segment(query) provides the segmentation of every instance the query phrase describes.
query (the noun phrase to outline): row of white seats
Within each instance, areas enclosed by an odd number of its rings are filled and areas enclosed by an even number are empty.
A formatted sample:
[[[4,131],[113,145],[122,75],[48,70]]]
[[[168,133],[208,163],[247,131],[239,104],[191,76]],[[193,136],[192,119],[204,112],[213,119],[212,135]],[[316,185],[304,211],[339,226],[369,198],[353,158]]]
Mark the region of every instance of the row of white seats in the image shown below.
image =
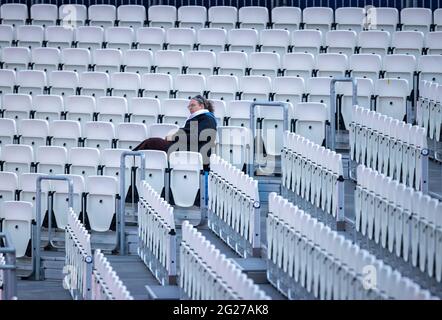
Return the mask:
[[[154,56],[149,50],[129,50],[124,55],[117,49],[96,49],[92,62],[90,53],[84,49],[64,49],[61,55],[58,49],[50,48],[40,48],[32,50],[32,58],[29,49],[8,47],[3,49],[3,68],[2,72],[4,79],[0,84],[7,89],[15,85],[20,87],[31,77],[55,89],[67,87],[68,82],[78,86],[82,73],[89,71],[103,72],[110,74],[107,80],[116,92],[125,91],[132,95],[137,94],[136,90],[149,88],[145,78],[149,73],[168,74],[175,77],[181,74],[210,76],[215,75],[234,75],[239,77],[246,75],[261,75],[273,78],[280,75],[301,77],[305,79],[313,75],[330,77],[350,75],[370,78],[374,81],[381,76],[405,78],[412,84],[415,72],[420,73],[424,80],[440,79],[442,74],[441,65],[442,55],[422,55],[416,59],[413,55],[401,54],[393,54],[382,57],[377,54],[353,54],[348,56],[340,53],[321,53],[315,56],[310,53],[290,53],[282,54],[267,52],[255,52],[247,54],[243,52],[233,51],[215,53],[207,51],[193,51],[186,54],[180,51],[172,50],[157,51]],[[32,71],[28,69],[32,65]]]
[[[428,31],[433,23],[438,30],[442,22],[442,10],[438,9],[433,12],[429,9],[423,8],[404,8],[400,12],[395,8],[382,7],[378,8],[373,7],[367,8],[347,7],[335,9],[324,7],[308,7],[302,10],[296,7],[274,7],[270,13],[266,7],[250,6],[245,6],[238,9],[232,6],[212,6],[208,10],[203,6],[191,5],[178,7],[167,5],[153,5],[148,7],[146,13],[146,7],[137,5],[121,5],[117,7],[112,5],[92,5],[88,7],[75,4],[67,4],[59,7],[48,4],[35,4],[31,6],[29,16],[27,6],[23,4],[3,4],[0,10],[0,16],[2,23],[19,25],[28,22],[38,25],[55,25],[58,21],[62,24],[82,25],[86,24],[107,27],[115,25],[136,27],[140,27],[148,23],[152,26],[159,26],[165,28],[172,27],[176,25],[198,29],[206,26],[219,27],[230,29],[237,26],[264,29],[270,25],[274,28],[291,29],[298,29],[301,24],[306,28],[319,28],[330,29],[334,23],[338,29],[353,29],[360,30],[367,21],[367,17],[376,16],[376,23],[375,27],[394,30],[400,25],[404,29]]]
[[[130,293],[120,279],[110,264],[107,259],[103,254],[99,248],[94,251],[94,268],[92,276],[91,300],[134,300]]]
[[[386,31],[363,31],[358,34],[354,31],[346,30],[333,30],[329,31],[311,30],[297,30],[290,32],[286,30],[273,30],[269,29],[258,31],[254,29],[233,29],[228,32],[224,29],[214,28],[201,29],[197,31],[189,28],[172,28],[165,30],[161,28],[153,27],[140,28],[135,31],[128,27],[113,27],[105,30],[100,27],[83,26],[73,29],[68,29],[61,26],[44,28],[40,26],[21,26],[14,28],[8,25],[0,25],[0,41],[1,47],[12,46],[31,48],[37,48],[42,46],[62,49],[74,47],[92,50],[103,48],[110,48],[123,50],[134,49],[147,49],[155,51],[162,49],[172,49],[186,51],[197,49],[215,51],[243,51],[250,52],[259,51],[284,53],[290,51],[299,51],[303,48],[317,49],[311,53],[318,53],[322,47],[330,52],[343,51],[347,54],[355,53],[355,47],[363,50],[376,49],[385,54],[390,51],[399,53],[403,52],[418,54],[427,50],[441,52],[441,32],[429,32],[425,34],[419,31],[397,31],[390,33]]]
[[[87,200],[86,213],[92,230],[100,232],[108,231],[115,213],[116,203],[116,196],[118,193],[118,185],[117,178],[110,176],[102,176],[92,175],[85,177],[74,174],[66,175],[60,174],[72,179],[74,186],[73,208],[79,213],[82,209],[83,199],[83,194],[87,192]],[[45,176],[45,174],[39,173],[26,173],[0,172],[1,177],[5,180],[1,182],[1,192],[4,197],[0,203],[0,216],[7,219],[9,215],[8,201],[14,201],[14,195],[20,189],[19,200],[27,202],[35,205],[36,197],[36,182],[39,176]],[[66,201],[68,194],[67,182],[51,181],[42,181],[41,226],[48,210],[48,196],[53,200],[52,208],[58,228],[63,229],[67,223],[67,214],[68,204]],[[34,211],[31,218],[36,219]],[[25,251],[19,251],[24,254]]]
[[[255,255],[260,248],[260,212],[255,209],[259,208],[259,201],[258,182],[227,161],[214,154],[210,157],[210,170],[208,178],[208,192],[209,226],[213,232],[219,236],[239,254],[243,257],[247,257]]]
[[[410,260],[414,267],[419,266],[420,271],[425,272],[431,277],[435,277],[439,283],[442,279],[442,218],[440,214],[442,209],[442,203],[437,200],[414,189],[360,164],[357,169],[357,186],[355,190],[355,223],[357,231],[378,243],[406,261]]]
[[[350,155],[351,159],[357,162],[380,172],[418,190],[423,190],[427,172],[423,172],[423,150],[427,148],[427,142],[425,129],[421,127],[397,120],[384,114],[384,113],[379,107],[377,112],[357,106],[353,108],[353,117],[350,126]]]
[[[338,218],[338,213],[342,204],[338,203],[344,192],[342,183],[343,176],[343,165],[342,156],[311,141],[307,137],[286,131],[284,134],[284,145],[281,158],[282,178],[282,184],[286,189],[290,190],[313,205],[336,218]]]
[[[140,198],[138,204],[138,229],[139,243],[138,254],[160,283],[164,285],[169,284],[172,278],[176,276],[176,265],[177,261],[176,252],[176,244],[175,225],[173,209],[147,181],[145,180],[141,182],[139,190]]]
[[[91,287],[90,278],[92,275],[93,265],[90,235],[78,219],[78,212],[71,208],[65,211],[66,219],[67,220],[65,236],[65,253],[66,261],[65,266],[69,273],[63,281],[65,289],[67,287],[73,299],[78,300],[85,300],[91,298]],[[22,207],[18,212],[22,214],[27,208],[32,207],[32,204],[21,202],[15,202],[16,208]],[[23,238],[28,237],[28,235],[22,234]]]
[[[421,81],[418,102],[416,112],[416,120],[417,124],[425,129],[425,131],[429,138],[437,141],[441,141],[442,119],[442,88],[441,81],[435,82],[423,80],[425,81]]]
[[[182,227],[182,241],[180,247],[180,286],[184,292],[184,295],[192,300],[268,300],[269,298],[264,292],[233,263],[228,259],[195,228],[188,221],[184,221]]]
[[[269,213],[267,219],[267,230],[268,260],[272,263],[271,270],[280,276],[271,282],[282,282],[285,278],[289,287],[294,282],[299,283],[317,298],[330,300],[377,299],[397,299],[401,300],[422,299],[432,299],[430,292],[421,288],[415,283],[387,265],[368,252],[328,227],[306,212],[274,193],[269,193]],[[289,290],[289,299],[297,297]]]

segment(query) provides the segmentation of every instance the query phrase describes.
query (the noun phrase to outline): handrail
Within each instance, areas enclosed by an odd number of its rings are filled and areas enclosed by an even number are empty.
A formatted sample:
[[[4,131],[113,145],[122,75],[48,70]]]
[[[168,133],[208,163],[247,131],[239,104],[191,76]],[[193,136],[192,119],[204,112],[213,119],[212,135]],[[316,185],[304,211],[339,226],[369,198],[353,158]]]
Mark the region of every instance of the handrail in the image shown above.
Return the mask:
[[[3,289],[4,289],[0,300],[16,300],[17,298],[16,264],[16,251],[12,244],[8,235],[4,232],[0,232],[0,244],[3,238],[4,247],[0,246],[0,253],[5,255],[6,264],[0,264],[0,270],[5,270],[4,275],[5,273]]]
[[[48,176],[41,175],[37,177],[36,184],[36,203],[35,218],[36,220],[35,237],[32,241],[33,255],[32,253],[33,265],[33,271],[35,276],[35,280],[42,280],[40,272],[41,254],[41,250],[40,246],[41,240],[41,182],[44,180],[49,180],[68,181],[68,206],[73,208],[73,182],[72,178],[65,176],[48,175]],[[48,241],[51,245],[52,215],[53,214],[49,213],[48,221]]]
[[[117,209],[117,221],[119,233],[118,241],[117,246],[119,247],[119,251],[120,255],[125,255],[126,251],[125,244],[125,187],[126,189],[125,180],[126,173],[125,170],[125,160],[127,156],[140,156],[141,160],[141,170],[140,181],[145,180],[145,154],[140,151],[125,151],[121,154],[120,161],[120,170],[119,174],[120,180],[120,201],[119,206]]]
[[[357,92],[357,82],[355,78],[351,77],[334,77],[330,83],[330,119],[330,138],[328,142],[326,139],[326,147],[334,151],[336,150],[335,144],[336,136],[335,138],[336,132],[336,124],[334,119],[336,111],[336,93],[335,86],[336,82],[352,82],[352,106],[358,105]]]
[[[283,108],[284,115],[283,124],[283,131],[288,130],[288,107],[287,103],[283,102],[269,101],[253,101],[250,106],[250,122],[252,136],[251,151],[252,155],[251,156],[251,163],[247,165],[248,169],[248,173],[250,177],[254,177],[255,165],[255,145],[254,140],[256,131],[255,124],[255,117],[254,110],[256,106],[263,106]]]

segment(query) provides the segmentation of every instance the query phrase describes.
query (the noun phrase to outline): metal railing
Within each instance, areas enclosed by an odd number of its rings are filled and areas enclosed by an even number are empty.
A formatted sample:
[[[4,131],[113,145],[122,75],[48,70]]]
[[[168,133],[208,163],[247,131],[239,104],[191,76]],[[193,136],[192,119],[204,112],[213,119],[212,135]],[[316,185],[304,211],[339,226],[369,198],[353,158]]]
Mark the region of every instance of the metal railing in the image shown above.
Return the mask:
[[[4,258],[4,263],[0,263],[0,272],[3,273],[0,285],[3,288],[0,292],[0,300],[16,300],[17,296],[16,265],[16,251],[11,242],[8,235],[6,233],[0,232],[0,254],[2,254]]]

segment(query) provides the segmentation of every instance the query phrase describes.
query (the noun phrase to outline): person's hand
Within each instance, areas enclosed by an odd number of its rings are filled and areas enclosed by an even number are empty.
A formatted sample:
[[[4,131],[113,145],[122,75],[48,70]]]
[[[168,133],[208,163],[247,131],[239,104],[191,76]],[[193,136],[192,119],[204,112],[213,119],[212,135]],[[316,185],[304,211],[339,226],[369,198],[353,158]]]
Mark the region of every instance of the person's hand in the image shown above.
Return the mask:
[[[171,133],[169,136],[168,134],[165,138],[166,141],[173,141],[173,136]]]

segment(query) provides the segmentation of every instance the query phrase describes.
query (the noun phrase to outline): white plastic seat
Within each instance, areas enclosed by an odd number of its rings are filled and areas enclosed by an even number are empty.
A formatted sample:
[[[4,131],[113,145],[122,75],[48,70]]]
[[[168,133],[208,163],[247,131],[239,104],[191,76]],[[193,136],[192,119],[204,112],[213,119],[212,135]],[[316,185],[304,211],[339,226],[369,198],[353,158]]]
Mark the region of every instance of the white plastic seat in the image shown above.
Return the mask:
[[[89,70],[89,66],[92,62],[91,57],[89,50],[82,48],[66,48],[62,50],[61,59],[63,66],[63,70],[66,70],[78,72],[85,72]]]
[[[22,119],[17,123],[18,134],[20,137],[20,144],[29,145],[35,148],[46,144],[47,137],[49,136],[49,125],[46,120],[34,119]]]
[[[194,204],[200,185],[200,172],[203,168],[203,162],[201,154],[196,152],[176,151],[178,152],[172,152],[169,157],[169,164],[171,169],[170,180],[170,188],[176,205],[182,207],[190,207]]]
[[[2,24],[8,24],[14,26],[12,27],[23,25],[25,24],[28,17],[28,9],[26,4],[10,3],[6,3],[1,5],[0,12],[0,17],[2,20]]]
[[[121,50],[116,49],[94,49],[93,60],[94,70],[100,72],[104,72],[109,73],[118,72],[121,70],[122,60],[123,59]]]
[[[306,92],[308,95],[308,102],[315,102],[324,103],[329,110],[330,102],[330,86],[331,78],[327,77],[317,77],[315,78],[309,78],[306,82]]]
[[[414,81],[414,74],[417,69],[416,59],[413,55],[399,54],[385,56],[383,60],[384,67],[383,68],[385,72],[384,77],[387,78],[395,78],[408,80],[407,81],[409,85],[410,94],[414,87],[413,83]]]
[[[59,6],[59,13],[60,25],[67,28],[72,29],[76,28],[76,27],[85,25],[87,18],[87,8],[85,5],[77,4],[65,4]]]
[[[298,30],[301,22],[301,15],[302,17],[301,9],[296,7],[274,7],[271,12],[272,25],[273,29],[283,29],[287,30],[291,32],[295,30]]]
[[[442,8],[437,8],[439,9],[434,10],[433,17],[435,27],[435,31],[442,31]]]
[[[130,72],[116,72],[111,74],[110,79],[110,85],[112,89],[112,96],[119,96],[127,98],[137,97],[141,86],[141,78],[139,74]]]
[[[0,72],[0,96],[7,93],[12,93],[16,84],[16,75],[15,71],[6,69],[1,69]]]
[[[382,56],[375,54],[356,54],[350,56],[349,63],[349,69],[353,77],[366,78],[370,79],[374,82],[379,78],[380,72],[382,69]]]
[[[216,64],[216,56],[214,52],[208,51],[190,51],[186,53],[186,74],[197,74],[207,76],[209,76],[213,74]]]
[[[326,105],[322,103],[308,102],[304,103],[299,103],[295,109],[294,117],[295,121],[295,132],[300,135],[304,137],[317,144],[322,145],[325,138],[325,123],[328,118],[328,114]]]
[[[333,9],[325,7],[308,7],[303,10],[303,21],[305,29],[315,29],[320,31],[324,33],[330,30],[331,25],[334,21],[333,13]]]
[[[33,106],[33,110],[35,111],[34,118],[39,119],[44,119],[50,122],[50,121],[57,120],[61,118],[61,114],[64,110],[63,101],[62,97],[58,95],[35,95],[32,100]]]
[[[352,115],[352,111],[354,107],[352,101],[352,83],[338,83],[336,89],[337,94],[342,94],[341,103],[341,112],[344,122],[345,128],[349,128],[350,123],[353,121]],[[363,108],[370,109],[371,105],[371,98],[374,93],[374,82],[369,78],[360,78],[356,77],[357,85],[357,91],[358,105]]]
[[[334,53],[326,53],[324,54],[320,54],[315,58],[317,59],[316,64],[316,68],[318,69],[317,76],[320,77],[344,77],[345,73],[348,68],[348,60],[346,54]]]
[[[115,137],[115,132],[114,125],[110,122],[105,122],[98,121],[94,122],[86,122],[84,126],[83,135],[86,140],[84,146],[87,147],[93,147],[101,150],[112,147],[112,142]]]
[[[162,50],[164,46],[166,39],[166,33],[164,29],[159,27],[144,27],[137,29],[136,35],[136,41],[138,49],[146,49],[154,52],[158,50]]]
[[[14,39],[14,30],[12,26],[10,25],[0,25],[0,48],[9,47],[11,47]]]
[[[162,123],[160,124],[153,124],[148,127],[148,138],[156,138],[154,137],[161,138],[165,138],[166,136],[171,135],[177,132],[179,128],[179,126],[175,124],[170,124]]]
[[[442,53],[442,33],[441,31],[438,31],[434,32],[428,32],[426,35],[425,44],[425,48],[427,48],[427,54],[430,55],[441,55]]]
[[[145,22],[147,19],[146,12],[146,8],[142,5],[120,5],[117,9],[117,13],[118,25],[122,27],[129,27],[135,30],[138,28],[143,27]]]
[[[16,119],[29,118],[32,110],[32,97],[27,94],[4,94],[2,97],[2,102],[3,116],[6,118]]]
[[[271,82],[271,78],[266,76],[244,76],[240,78],[240,85],[239,90],[241,94],[241,100],[254,100],[252,101],[261,100],[269,100],[269,94],[271,93],[272,87]]]
[[[76,29],[76,36],[75,34],[76,44],[77,48],[83,48],[91,50],[103,48],[102,47],[104,39],[104,30],[102,27],[94,26],[81,26]]]
[[[88,10],[89,26],[99,26],[103,28],[111,27],[115,25],[116,15],[116,7],[113,5],[107,5],[101,4],[97,5],[89,5]]]
[[[165,172],[168,167],[167,153],[163,151],[153,150],[141,150],[145,155],[145,181],[157,192],[161,195],[165,185]],[[137,167],[141,166],[140,165],[140,161],[137,157]],[[139,178],[139,174],[137,177]]]
[[[142,88],[144,97],[151,97],[161,99],[166,99],[170,97],[170,93],[172,89],[172,77],[170,74],[158,73],[154,73],[150,74],[144,74],[142,77]]]
[[[237,77],[233,76],[223,75],[214,75],[208,77],[206,87],[210,99],[217,99],[229,101],[230,100],[235,100],[236,94],[239,88],[238,85],[238,81]]]
[[[163,123],[167,123],[179,125],[180,127],[184,126],[185,122],[189,116],[189,112],[187,107],[189,103],[189,99],[164,99],[161,103],[161,112],[163,115]]]
[[[376,107],[376,111],[399,120],[402,121],[406,114],[406,110],[407,98],[410,92],[408,81],[404,79],[378,79],[375,85],[375,91],[377,96]]]
[[[245,75],[246,69],[248,67],[247,54],[243,52],[237,52],[218,52],[217,58],[218,74],[222,75],[241,76]]]
[[[117,147],[121,149],[127,149],[131,150],[137,146],[141,142],[145,140],[147,136],[147,129],[145,124],[141,123],[121,123],[117,125],[116,131]]]
[[[281,65],[280,61],[280,57],[278,53],[262,52],[255,52],[250,54],[249,55],[249,61],[250,75],[258,75],[267,76],[273,78],[277,76]]]
[[[15,254],[18,259],[26,255],[28,244],[31,239],[32,220],[35,220],[34,215],[33,203],[22,201],[5,201],[2,205],[2,230],[8,233],[15,250]]]
[[[148,126],[158,122],[158,117],[160,113],[160,100],[155,98],[141,97],[135,97],[130,100],[128,108],[129,108],[128,112],[129,112],[131,118],[131,122],[140,122]]]
[[[423,33],[418,31],[398,31],[393,33],[392,38],[392,46],[394,54],[405,54],[414,55],[418,59],[422,53],[422,50],[424,46],[424,40],[425,38]]]
[[[59,95],[63,97],[76,94],[79,82],[78,75],[75,71],[52,71],[49,75],[49,83],[50,93],[54,95]]]
[[[166,34],[166,42],[168,50],[177,50],[185,52],[192,50],[196,42],[196,31],[190,28],[185,28],[179,27],[181,28],[171,28],[167,29]]]
[[[251,127],[250,121],[251,117],[250,110],[250,104],[254,101],[250,100],[231,100],[226,105],[226,116],[228,119],[228,126],[244,127],[250,129]]]
[[[211,28],[220,28],[230,30],[235,28],[238,21],[238,11],[236,7],[232,6],[210,6],[208,12],[208,21]]]
[[[96,105],[96,112],[98,113],[97,117],[99,121],[108,121],[116,124],[124,122],[126,114],[128,113],[127,101],[124,97],[108,96],[102,96],[97,98]]]
[[[442,55],[425,55],[421,56],[418,62],[418,68],[420,80],[426,80],[436,82],[440,84],[442,83]]]
[[[0,172],[0,219],[2,219],[2,215],[1,208],[2,204],[6,201],[14,201],[15,199],[15,194],[17,189],[18,191],[18,179],[17,174],[16,174],[12,172]]]
[[[252,139],[250,130],[248,128],[239,126],[219,126],[217,129],[216,150],[216,154],[236,167],[241,170],[243,169],[244,165],[250,163],[251,149],[251,143]]]
[[[251,29],[231,29],[228,34],[228,45],[229,51],[239,51],[247,53],[255,52],[259,41],[258,33],[257,30]]]
[[[192,5],[185,5],[179,7],[177,11],[178,17],[177,21],[180,28],[192,28],[197,30],[202,28],[205,26],[207,19],[207,11],[206,7],[202,6]]]
[[[12,144],[14,139],[14,137],[17,133],[17,129],[15,120],[6,118],[0,118],[0,147],[7,144]]]
[[[27,48],[22,47],[18,48],[14,47],[6,47],[2,49],[2,56],[1,56],[3,64],[3,69],[24,70],[28,69],[28,66],[31,60],[31,51]]]
[[[206,90],[206,84],[205,77],[201,75],[182,74],[175,77],[174,84],[174,88],[176,91],[176,95],[175,93],[176,98],[184,98],[190,99],[194,96],[200,94]]]
[[[214,107],[214,115],[217,121],[218,126],[219,125],[223,125],[225,117],[226,111],[226,102],[222,100],[216,99],[211,99],[212,103]]]
[[[32,25],[40,25],[46,27],[56,24],[58,17],[58,9],[56,5],[50,4],[33,4],[30,8],[30,13]]]
[[[67,120],[55,120],[50,123],[49,131],[49,135],[51,138],[51,145],[57,146],[61,146],[67,148],[71,148],[78,147],[79,141],[81,137],[81,127],[79,121]]]
[[[64,229],[68,223],[67,214],[69,210],[68,201],[69,192],[68,194],[68,185],[66,181],[61,181],[55,180],[51,182],[51,190],[53,193],[52,197],[53,199],[53,203],[52,207],[54,212],[55,221],[58,229]],[[73,181],[73,208],[74,212],[79,213],[83,211],[82,204],[82,198],[85,191],[85,182],[83,177],[79,175],[72,175],[63,175],[63,177],[67,177]]]
[[[17,34],[16,38],[17,42],[16,42],[18,47],[26,47],[30,49],[37,47],[41,47],[44,39],[44,31],[43,27],[39,26],[24,25],[22,26],[18,26],[16,30]]]
[[[125,72],[134,72],[139,74],[150,73],[153,63],[153,55],[150,50],[140,49],[133,49],[124,51],[123,56],[123,64]]]
[[[267,25],[269,22],[269,15],[267,7],[253,6],[244,6],[239,9],[238,14],[238,20],[240,28],[249,28],[253,29],[260,30],[266,29]]]
[[[316,56],[319,52],[320,48],[322,44],[322,35],[321,31],[317,30],[297,30],[292,32],[291,37],[292,52],[297,52],[310,53]]]
[[[5,162],[3,165],[3,171],[12,172],[16,173],[18,176],[22,173],[29,173],[31,169],[31,165],[34,160],[34,153],[32,147],[25,145],[18,145],[13,144],[2,146],[1,151],[1,160]]]
[[[154,27],[160,27],[165,29],[174,27],[177,19],[177,10],[175,6],[167,5],[151,5],[148,9],[149,26]]]
[[[103,232],[108,231],[111,226],[112,220],[116,211],[116,196],[118,193],[118,183],[116,177],[104,176],[89,176],[86,181],[86,192],[88,193],[86,210],[90,225],[93,231]]]
[[[290,36],[289,31],[285,30],[276,30],[268,29],[260,31],[260,39],[259,43],[261,47],[261,52],[269,52],[278,53],[281,57],[288,52],[288,48],[290,44]]]
[[[122,153],[131,150],[125,149],[105,149],[100,152],[101,158],[100,162],[103,167],[103,175],[108,176],[115,177],[119,184],[120,180],[119,175],[120,171],[121,157]],[[125,179],[126,187],[130,186],[131,178],[130,168],[133,161],[129,158],[126,158],[125,165]]]
[[[135,38],[135,34],[132,28],[126,27],[110,27],[105,30],[105,37],[104,39],[106,44],[106,48],[116,49],[120,50],[124,50],[131,49]]]
[[[70,48],[74,40],[74,30],[70,28],[66,28],[61,26],[57,26],[49,26],[45,28],[45,32],[46,46],[49,47],[54,47],[59,49]]]
[[[45,48],[42,47],[38,48],[32,48],[32,57],[31,62],[33,70],[50,71],[58,70],[61,59],[60,55],[60,50],[56,48]]]
[[[362,31],[366,14],[364,8],[352,7],[343,7],[335,9],[335,14],[336,30],[352,30],[358,33],[358,32]]]
[[[109,87],[109,75],[104,72],[84,72],[80,74],[79,85],[81,89],[81,95],[91,95],[95,97],[107,96],[107,91]]]
[[[33,70],[21,70],[17,72],[17,77],[16,82],[18,86],[18,93],[23,93],[33,95],[39,94],[43,94],[46,86],[46,76],[45,72],[41,71]]]
[[[429,31],[431,25],[433,20],[432,13],[431,9],[425,8],[402,8],[400,15],[400,19],[402,27],[402,30],[420,31],[425,33]]]
[[[371,7],[367,9],[367,15],[368,29],[377,29],[382,31],[386,31],[390,32],[390,34],[396,31],[399,20],[399,13],[396,8],[382,7]]]
[[[182,73],[182,69],[184,65],[184,54],[182,51],[174,50],[159,50],[155,52],[155,57],[156,73],[165,73],[174,75]]]
[[[315,68],[315,56],[310,53],[304,53],[296,52],[294,53],[289,53],[284,55],[282,59],[282,69],[285,76],[294,76],[302,78],[305,80],[311,77],[312,73]]]
[[[56,146],[41,146],[37,148],[36,155],[36,162],[38,163],[37,172],[41,173],[52,174],[65,174],[65,167],[68,162],[67,148]]]
[[[66,120],[74,120],[80,122],[81,127],[84,128],[85,123],[88,121],[92,121],[95,110],[95,98],[90,96],[66,96],[65,101]]]
[[[274,92],[273,100],[276,101],[290,102],[296,108],[297,103],[301,102],[305,91],[305,84],[303,78],[291,76],[287,76],[285,77],[277,77],[273,79],[273,94]]]
[[[197,34],[197,38],[198,50],[205,50],[217,52],[224,51],[227,41],[227,34],[226,30],[219,28],[204,28],[198,30]]]
[[[325,35],[325,44],[327,48],[327,53],[339,53],[347,55],[349,57],[355,52],[355,48],[357,44],[357,35],[355,31],[343,30],[334,30],[332,31],[328,31]]]
[[[389,48],[391,44],[391,40],[390,35],[387,31],[373,30],[367,31],[361,31],[358,36],[359,53],[368,53],[377,54],[382,57],[386,55]]]
[[[70,166],[69,169],[70,174],[80,175],[85,178],[92,175],[97,175],[98,169],[99,164],[100,166],[100,153],[99,149],[93,148],[84,148],[74,147],[69,150],[69,162]]]

